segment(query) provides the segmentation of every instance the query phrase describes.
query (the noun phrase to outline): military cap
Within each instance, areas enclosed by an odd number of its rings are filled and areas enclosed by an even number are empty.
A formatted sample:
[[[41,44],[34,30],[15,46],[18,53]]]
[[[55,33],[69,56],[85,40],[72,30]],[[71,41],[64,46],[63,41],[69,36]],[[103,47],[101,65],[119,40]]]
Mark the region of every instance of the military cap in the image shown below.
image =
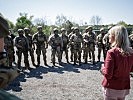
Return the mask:
[[[23,32],[23,29],[18,29],[18,33],[21,32]]]
[[[66,31],[66,29],[65,28],[61,28],[61,31]]]
[[[54,28],[53,31],[58,31],[58,29],[56,28]]]
[[[112,27],[113,26],[108,26],[108,29],[109,31]]]
[[[74,30],[79,30],[79,28],[77,27],[75,27]]]
[[[71,27],[71,30],[75,29],[73,28],[75,27]]]
[[[24,30],[29,30],[29,28],[25,27]]]
[[[0,38],[4,37],[8,35],[9,35],[9,26],[7,21],[1,16],[0,17]]]
[[[42,26],[38,26],[37,29],[43,28],[42,27]]]
[[[104,31],[104,28],[101,28],[100,31]]]
[[[88,27],[85,28],[87,29],[92,29],[92,26],[88,26]]]

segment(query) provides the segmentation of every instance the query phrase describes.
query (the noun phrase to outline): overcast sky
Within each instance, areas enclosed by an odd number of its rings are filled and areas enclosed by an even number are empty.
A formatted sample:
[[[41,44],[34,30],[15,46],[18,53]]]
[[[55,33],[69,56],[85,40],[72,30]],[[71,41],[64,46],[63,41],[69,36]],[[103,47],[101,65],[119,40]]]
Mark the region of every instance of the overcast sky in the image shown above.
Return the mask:
[[[133,24],[133,0],[0,0],[0,13],[1,13],[7,18],[14,23],[15,23],[17,18],[19,17],[19,12],[24,13],[22,12],[28,13],[29,17],[31,15],[33,15],[35,20],[35,18],[41,18],[45,17],[48,21],[48,23],[53,24],[55,23],[55,19],[57,15],[61,15],[62,14],[65,16],[67,16],[67,18],[78,23],[86,22],[89,24],[91,17],[97,15],[102,18],[102,24],[109,24],[114,23],[114,24],[120,21],[124,21],[128,24]]]

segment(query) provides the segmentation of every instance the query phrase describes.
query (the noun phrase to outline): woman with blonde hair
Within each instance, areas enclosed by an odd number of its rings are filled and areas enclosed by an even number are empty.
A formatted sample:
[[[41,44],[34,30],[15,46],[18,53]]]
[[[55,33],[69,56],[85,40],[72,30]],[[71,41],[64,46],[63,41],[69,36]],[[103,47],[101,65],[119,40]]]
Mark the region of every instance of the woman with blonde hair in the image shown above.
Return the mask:
[[[104,76],[104,78],[102,82],[103,89],[104,95],[104,100],[125,100],[126,95],[130,94],[129,93],[130,87],[130,72],[133,72],[133,50],[130,46],[130,44],[128,36],[127,29],[123,26],[113,26],[109,31],[109,41],[111,44],[112,49],[108,50],[104,64],[101,69],[101,72]]]

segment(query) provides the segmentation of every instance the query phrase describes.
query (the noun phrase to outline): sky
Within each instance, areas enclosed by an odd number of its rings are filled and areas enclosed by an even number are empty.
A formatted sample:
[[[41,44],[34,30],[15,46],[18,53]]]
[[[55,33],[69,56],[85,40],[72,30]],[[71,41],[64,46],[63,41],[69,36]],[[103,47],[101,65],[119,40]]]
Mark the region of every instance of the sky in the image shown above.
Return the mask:
[[[37,18],[46,18],[46,19],[48,22],[48,24],[54,24],[57,15],[61,15],[61,14],[67,17],[70,21],[74,21],[80,24],[83,23],[87,22],[87,24],[90,24],[90,19],[91,21],[92,16],[99,16],[101,19],[101,24],[115,24],[120,21],[123,21],[127,23],[128,24],[133,24],[133,0],[0,0],[0,14],[1,12],[3,16],[8,19],[14,23],[16,23],[16,19],[20,16],[19,13],[28,13],[28,16],[34,15],[33,20]]]

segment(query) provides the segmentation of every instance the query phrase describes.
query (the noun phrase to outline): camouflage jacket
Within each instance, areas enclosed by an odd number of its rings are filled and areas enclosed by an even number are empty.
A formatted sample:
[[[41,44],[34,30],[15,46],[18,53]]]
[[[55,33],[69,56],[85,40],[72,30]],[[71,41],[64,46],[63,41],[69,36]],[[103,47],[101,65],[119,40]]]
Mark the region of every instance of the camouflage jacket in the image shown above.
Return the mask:
[[[21,36],[17,36],[15,39],[15,46],[18,47],[16,48],[20,50],[24,50],[24,51],[29,49],[29,44],[27,38],[25,36],[19,37]]]
[[[4,40],[5,45],[4,46],[5,50],[8,51],[9,49],[13,49],[14,47],[13,38],[12,40],[11,35],[10,37],[9,35],[5,37]]]
[[[32,40],[32,35],[28,34],[29,35],[25,35],[27,39],[29,44],[29,48],[32,48],[33,41]]]
[[[95,45],[96,40],[96,36],[92,31],[91,33],[87,32],[89,33],[84,33],[83,35],[84,43],[87,42],[88,42],[89,45],[90,43]]]
[[[83,38],[81,34],[78,35],[74,34],[70,37],[70,44],[73,44],[74,48],[74,49],[78,49],[81,48],[81,44],[83,43]]]
[[[56,49],[59,45],[62,49],[63,46],[63,42],[62,39],[60,35],[56,36],[53,34],[51,34],[49,38],[49,41],[48,42],[50,46],[54,49]]]
[[[48,41],[46,34],[45,35],[42,31],[41,33],[38,32],[34,34],[33,37],[33,43],[35,43],[37,47],[41,47],[44,46],[42,47],[48,46],[47,39]]]

